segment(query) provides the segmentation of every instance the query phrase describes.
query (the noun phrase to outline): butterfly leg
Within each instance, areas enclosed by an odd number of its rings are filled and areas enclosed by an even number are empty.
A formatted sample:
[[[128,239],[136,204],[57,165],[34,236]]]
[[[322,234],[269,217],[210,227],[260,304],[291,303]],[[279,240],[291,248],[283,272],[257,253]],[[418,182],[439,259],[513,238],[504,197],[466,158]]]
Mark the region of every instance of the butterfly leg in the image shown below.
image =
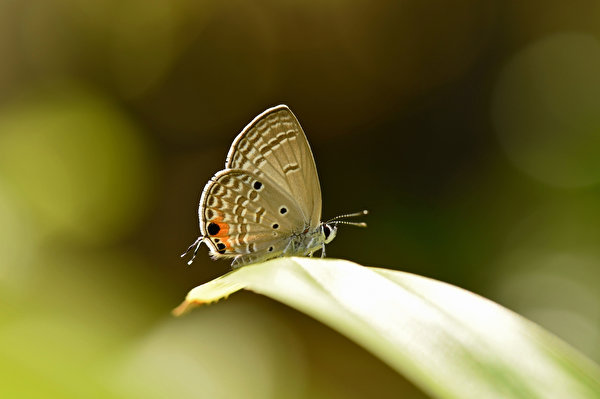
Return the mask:
[[[201,236],[197,238],[195,242],[191,244],[188,248],[180,257],[184,257],[191,249],[195,247],[193,254],[193,255],[190,261],[188,261],[188,265],[191,265],[195,258],[198,250],[203,241],[204,237],[205,236]]]
[[[323,243],[322,245],[321,252],[322,250],[321,254],[321,258],[324,258],[326,256],[325,249],[325,243]]]

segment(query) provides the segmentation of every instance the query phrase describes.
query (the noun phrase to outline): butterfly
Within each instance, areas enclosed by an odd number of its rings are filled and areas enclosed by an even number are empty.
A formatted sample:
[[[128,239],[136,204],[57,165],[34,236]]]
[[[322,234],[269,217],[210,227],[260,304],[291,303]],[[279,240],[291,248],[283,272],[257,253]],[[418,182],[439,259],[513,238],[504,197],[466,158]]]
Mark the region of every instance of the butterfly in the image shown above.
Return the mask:
[[[182,256],[194,248],[193,256],[188,264],[192,263],[201,244],[206,243],[213,259],[232,258],[233,268],[282,256],[311,256],[316,250],[321,250],[321,256],[325,257],[325,246],[336,237],[338,223],[366,227],[366,223],[360,223],[340,220],[367,214],[366,211],[342,215],[321,223],[321,191],[314,158],[306,137],[297,119],[286,105],[278,105],[265,111],[252,120],[235,139],[226,158],[225,168],[214,175],[203,189],[198,210],[201,234]]]

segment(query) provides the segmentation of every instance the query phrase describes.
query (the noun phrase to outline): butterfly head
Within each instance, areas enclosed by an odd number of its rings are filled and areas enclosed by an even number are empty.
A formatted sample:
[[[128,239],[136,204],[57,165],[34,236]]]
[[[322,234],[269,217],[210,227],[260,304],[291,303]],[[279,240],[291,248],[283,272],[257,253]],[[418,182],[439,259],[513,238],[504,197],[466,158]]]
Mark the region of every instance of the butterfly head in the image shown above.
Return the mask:
[[[320,230],[321,228],[321,233],[323,240],[324,244],[328,244],[336,237],[337,231],[337,225],[335,224],[325,223],[321,223]]]

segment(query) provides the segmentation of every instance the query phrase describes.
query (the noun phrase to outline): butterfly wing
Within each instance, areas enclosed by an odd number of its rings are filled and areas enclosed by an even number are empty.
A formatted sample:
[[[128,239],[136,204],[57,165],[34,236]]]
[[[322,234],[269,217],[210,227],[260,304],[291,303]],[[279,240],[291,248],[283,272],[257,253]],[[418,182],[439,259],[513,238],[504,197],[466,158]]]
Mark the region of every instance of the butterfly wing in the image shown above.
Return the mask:
[[[304,133],[297,119],[288,107],[283,104],[269,109],[259,115],[245,127],[235,140],[228,154],[226,168],[245,170],[261,178],[267,176],[284,192],[294,199],[302,215],[302,222],[314,228],[320,223],[321,215],[321,191],[315,163],[311,149]],[[275,201],[269,197],[268,202]]]
[[[214,258],[235,257],[234,265],[238,266],[275,257],[281,254],[289,243],[292,236],[300,226],[304,226],[303,213],[292,196],[266,175],[258,176],[247,171],[226,169],[217,173],[207,184],[203,191],[199,207],[200,229],[205,242],[209,247]]]

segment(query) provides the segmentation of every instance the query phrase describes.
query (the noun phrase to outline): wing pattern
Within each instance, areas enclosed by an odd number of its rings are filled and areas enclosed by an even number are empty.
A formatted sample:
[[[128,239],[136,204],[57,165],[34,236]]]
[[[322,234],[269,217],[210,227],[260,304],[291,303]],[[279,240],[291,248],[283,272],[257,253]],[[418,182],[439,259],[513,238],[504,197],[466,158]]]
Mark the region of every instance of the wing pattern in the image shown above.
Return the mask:
[[[236,138],[227,157],[226,168],[246,170],[260,177],[267,176],[271,179],[284,191],[297,201],[306,225],[314,227],[320,223],[321,213],[321,191],[315,163],[311,150],[305,135],[298,121],[289,108],[284,104],[267,110],[255,118]]]

